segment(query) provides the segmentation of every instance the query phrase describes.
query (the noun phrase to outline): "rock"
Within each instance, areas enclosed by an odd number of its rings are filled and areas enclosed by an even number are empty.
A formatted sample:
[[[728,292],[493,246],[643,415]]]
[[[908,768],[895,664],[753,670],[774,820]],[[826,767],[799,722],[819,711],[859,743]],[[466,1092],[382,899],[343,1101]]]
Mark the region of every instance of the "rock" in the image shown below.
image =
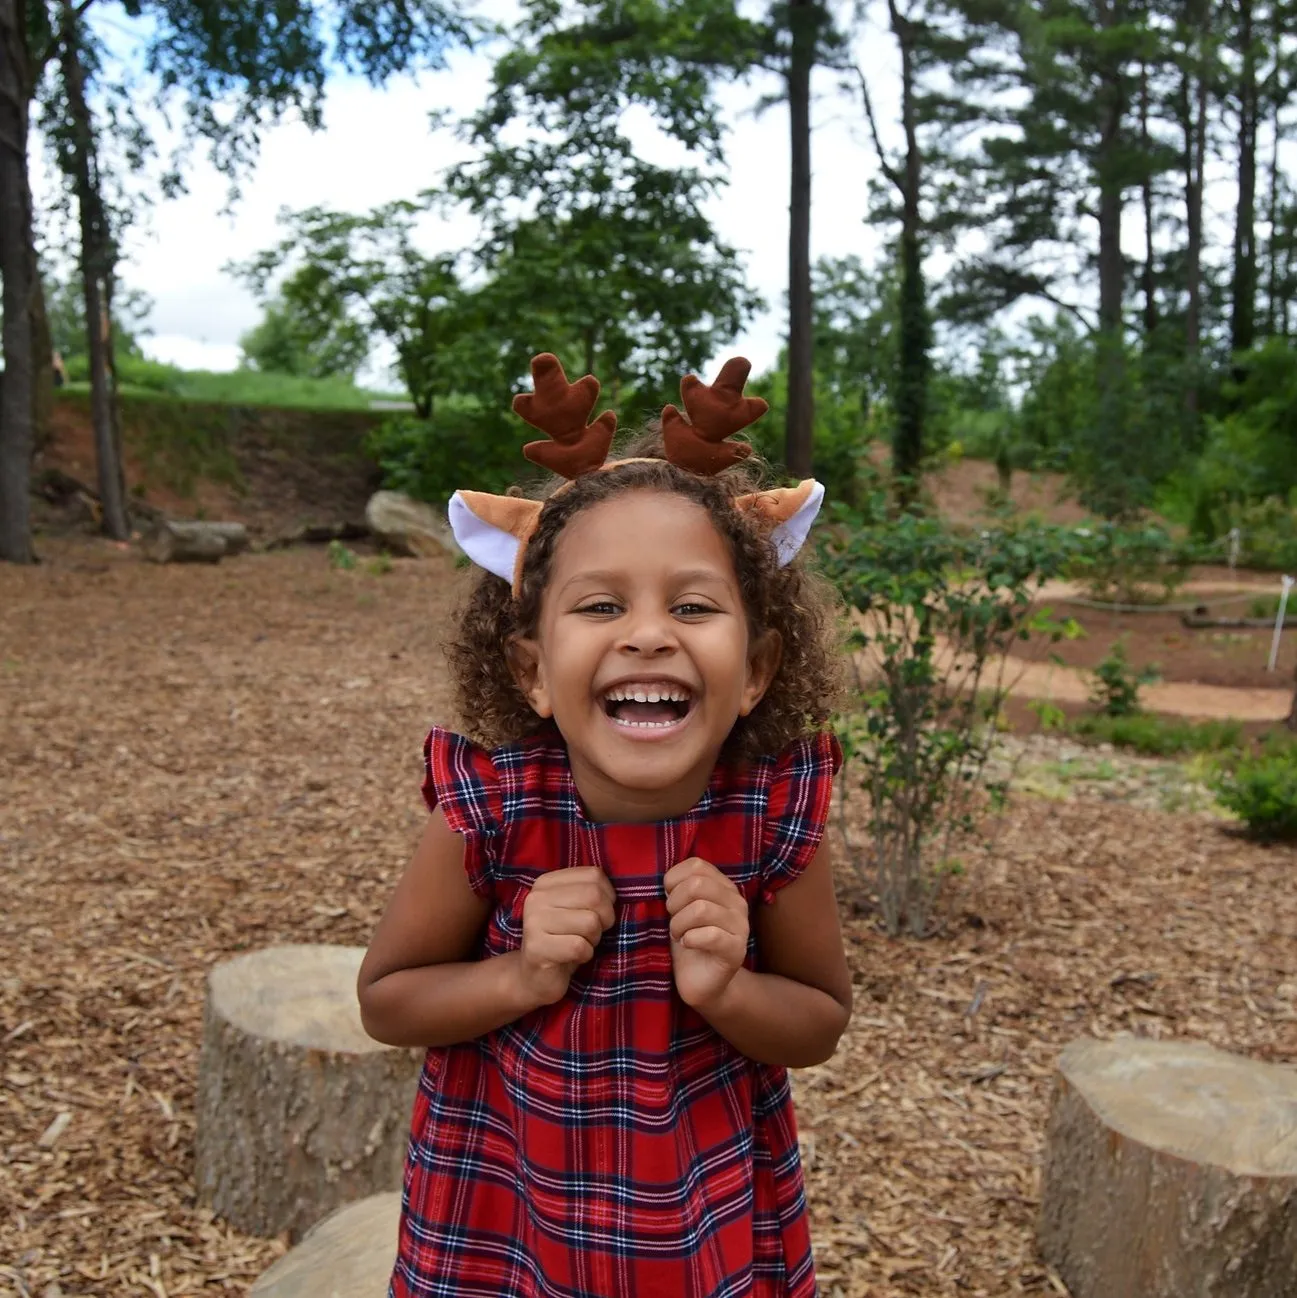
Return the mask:
[[[219,562],[224,556],[238,554],[249,547],[249,537],[245,524],[233,522],[182,521],[158,519],[146,533],[142,543],[144,556],[156,563],[185,562]]]
[[[371,497],[366,507],[366,521],[373,534],[393,550],[399,553],[421,557],[444,553],[457,554],[458,550],[445,515],[430,505],[393,491],[379,491]]]
[[[1047,1133],[1038,1239],[1042,1256],[1055,1267],[1074,1298],[1291,1298],[1297,1291],[1297,1070],[1250,1060],[1195,1043],[1123,1039],[1109,1042],[1081,1040],[1065,1048],[1058,1067]]]
[[[277,947],[239,956],[215,967],[209,978],[197,1096],[196,1180],[198,1199],[242,1231],[267,1237],[287,1231],[294,1240],[333,1209],[370,1195],[399,1188],[423,1051],[385,1047],[369,1038],[361,1026],[355,984],[363,949],[306,945]]]
[[[251,1287],[249,1298],[385,1298],[396,1254],[401,1195],[395,1192],[370,1197],[342,1208],[312,1228],[297,1246],[271,1266]]]

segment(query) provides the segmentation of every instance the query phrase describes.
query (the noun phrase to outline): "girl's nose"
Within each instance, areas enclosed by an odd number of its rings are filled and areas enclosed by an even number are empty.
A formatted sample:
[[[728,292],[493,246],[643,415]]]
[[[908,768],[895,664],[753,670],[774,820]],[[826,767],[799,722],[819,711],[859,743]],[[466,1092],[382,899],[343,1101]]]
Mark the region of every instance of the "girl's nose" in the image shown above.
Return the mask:
[[[643,656],[658,655],[672,651],[678,647],[674,627],[669,616],[655,611],[645,611],[628,618],[624,635],[618,647],[623,650]]]

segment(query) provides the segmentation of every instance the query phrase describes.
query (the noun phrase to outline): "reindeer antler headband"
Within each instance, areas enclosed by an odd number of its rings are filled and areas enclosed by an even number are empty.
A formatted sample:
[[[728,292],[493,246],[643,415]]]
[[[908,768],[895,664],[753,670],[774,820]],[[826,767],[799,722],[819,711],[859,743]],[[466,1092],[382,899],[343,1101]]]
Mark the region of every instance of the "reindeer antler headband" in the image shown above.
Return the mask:
[[[531,360],[534,392],[515,396],[512,409],[549,439],[527,443],[522,450],[528,460],[571,481],[587,473],[608,469],[637,460],[606,461],[618,419],[611,410],[589,423],[601,386],[591,374],[569,384],[558,358],[546,352]],[[726,362],[714,384],[706,385],[690,374],[681,381],[681,396],[687,417],[669,403],[662,412],[662,430],[667,461],[705,477],[715,475],[752,453],[748,444],[726,440],[758,419],[769,409],[764,399],[742,395],[751,364],[737,356]],[[449,502],[448,518],[456,541],[474,563],[511,583],[515,596],[519,593],[524,554],[545,502],[469,491],[456,491]],[[803,544],[823,500],[824,488],[809,478],[796,486],[736,497],[735,509],[758,513],[775,524],[771,534],[781,566],[790,562]]]

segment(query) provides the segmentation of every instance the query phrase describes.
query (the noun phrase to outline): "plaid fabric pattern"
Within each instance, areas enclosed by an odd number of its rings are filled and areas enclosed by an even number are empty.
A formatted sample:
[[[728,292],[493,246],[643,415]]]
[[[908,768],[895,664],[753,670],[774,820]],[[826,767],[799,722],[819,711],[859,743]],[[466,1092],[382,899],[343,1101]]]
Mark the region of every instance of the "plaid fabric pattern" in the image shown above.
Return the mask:
[[[494,903],[479,953],[482,959],[519,948],[525,896],[540,872],[596,864],[608,874],[618,893],[617,920],[563,998],[473,1042],[429,1050],[416,1101],[406,1169],[398,1256],[388,1295],[395,1298],[809,1298],[816,1292],[794,1115],[785,1070],[757,1064],[735,1050],[674,993],[662,875],[677,861],[697,854],[723,870],[755,905],[804,871],[821,840],[841,751],[828,734],[804,738],[779,757],[741,768],[719,767],[700,803],[683,817],[650,825],[597,824],[584,817],[558,731],[488,753],[446,730],[433,729],[426,742],[424,796],[465,839],[465,866],[473,890]]]

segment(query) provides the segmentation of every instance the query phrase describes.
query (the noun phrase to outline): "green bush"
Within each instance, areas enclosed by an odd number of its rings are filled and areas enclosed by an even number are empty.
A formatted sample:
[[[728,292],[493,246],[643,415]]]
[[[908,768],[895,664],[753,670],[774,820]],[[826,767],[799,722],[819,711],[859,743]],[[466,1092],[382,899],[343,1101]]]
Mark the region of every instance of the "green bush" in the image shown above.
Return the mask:
[[[528,474],[528,463],[521,454],[524,439],[516,422],[499,413],[454,406],[446,402],[430,422],[411,416],[397,416],[383,422],[366,440],[366,450],[380,466],[385,487],[443,507],[454,491],[461,488],[500,493]]]
[[[1085,529],[1086,546],[1070,568],[1068,575],[1081,582],[1094,600],[1130,604],[1168,601],[1187,578],[1193,555],[1158,524],[1126,525],[1104,522]]]
[[[1128,661],[1124,637],[1114,643],[1108,654],[1094,670],[1095,681],[1090,698],[1105,717],[1129,717],[1139,712],[1139,690],[1143,685],[1152,683],[1160,677],[1155,667],[1145,667],[1137,672]]]
[[[1272,745],[1261,753],[1245,756],[1221,767],[1212,775],[1212,787],[1221,804],[1244,820],[1252,836],[1268,841],[1297,841],[1297,744]]]
[[[884,924],[890,933],[928,934],[934,906],[959,840],[974,831],[982,787],[996,802],[1005,787],[985,785],[982,776],[1007,688],[1006,655],[1015,640],[1040,632],[1059,640],[1071,629],[1033,606],[1039,587],[1073,558],[1079,541],[1070,530],[1023,523],[975,533],[954,530],[937,517],[860,518],[840,509],[820,536],[823,568],[856,618],[851,633],[856,680],[855,706],[837,725],[847,763],[845,785],[853,779],[868,796],[871,874]],[[862,853],[848,841],[852,861],[863,874]]]
[[[1225,751],[1241,747],[1243,740],[1241,725],[1234,721],[1194,723],[1178,718],[1136,712],[1132,714],[1113,716],[1103,714],[1078,718],[1066,727],[1077,738],[1090,743],[1107,743],[1149,756],[1164,757]]]

